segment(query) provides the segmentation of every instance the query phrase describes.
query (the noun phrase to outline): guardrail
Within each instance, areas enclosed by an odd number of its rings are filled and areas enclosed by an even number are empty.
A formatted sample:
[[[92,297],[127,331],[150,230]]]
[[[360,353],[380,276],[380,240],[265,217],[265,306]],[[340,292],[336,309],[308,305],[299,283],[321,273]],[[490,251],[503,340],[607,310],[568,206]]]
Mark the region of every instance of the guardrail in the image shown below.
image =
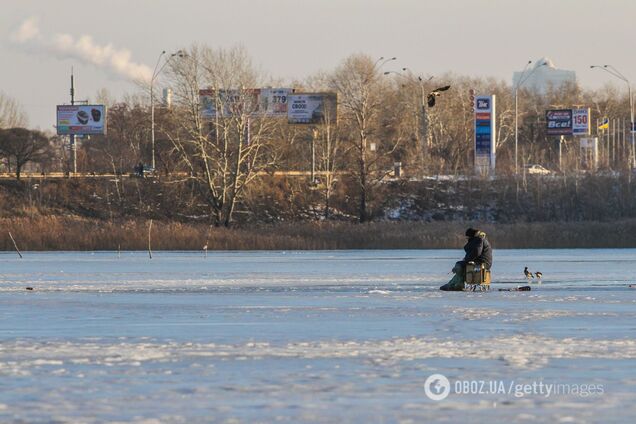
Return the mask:
[[[111,173],[104,173],[82,172],[75,173],[55,172],[21,172],[21,179],[52,179],[75,178],[138,178],[140,176],[131,171],[130,173],[115,174]],[[311,171],[273,171],[275,172],[260,171],[257,175],[280,177],[311,177]],[[16,179],[16,173],[0,173],[0,179]],[[190,174],[186,172],[174,172],[167,175],[173,177],[188,177]],[[329,172],[321,171],[316,171],[315,176],[325,176]],[[344,171],[333,172],[332,175],[343,175],[349,173]],[[153,175],[144,178],[153,178]]]
[[[68,178],[112,178],[124,176],[128,178],[129,174],[123,174],[119,175],[113,174],[81,173],[48,172],[21,172],[20,177],[23,179],[44,179],[49,178],[53,179]],[[0,173],[0,179],[16,179],[16,173],[4,173]]]

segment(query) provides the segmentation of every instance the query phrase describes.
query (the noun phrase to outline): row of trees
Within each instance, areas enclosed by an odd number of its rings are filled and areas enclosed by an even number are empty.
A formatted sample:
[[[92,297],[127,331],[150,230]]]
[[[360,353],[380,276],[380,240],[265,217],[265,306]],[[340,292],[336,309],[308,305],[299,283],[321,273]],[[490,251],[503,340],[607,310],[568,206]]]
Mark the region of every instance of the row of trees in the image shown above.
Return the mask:
[[[326,115],[322,126],[291,126],[283,119],[258,117],[251,113],[248,88],[268,86],[290,86],[260,73],[244,49],[217,50],[195,44],[167,62],[161,83],[174,91],[174,101],[171,107],[159,105],[155,110],[156,132],[155,154],[158,174],[188,178],[207,205],[215,223],[229,226],[237,207],[263,172],[309,170],[314,144],[319,181],[311,182],[312,188],[320,193],[326,217],[330,212],[330,198],[346,175],[350,185],[345,188],[351,200],[358,202],[358,220],[367,221],[368,201],[377,186],[393,168],[394,162],[400,162],[407,177],[419,177],[432,174],[466,174],[472,172],[473,114],[470,93],[496,94],[497,98],[497,173],[504,174],[514,172],[514,100],[512,87],[501,81],[448,74],[430,79],[419,76],[406,69],[395,71],[397,61],[373,58],[362,54],[350,55],[332,72],[322,72],[303,81],[295,81],[290,84],[300,91],[332,91],[338,94],[337,116]],[[560,106],[586,105],[592,107],[592,123],[599,117],[609,116],[629,120],[629,100],[611,86],[598,91],[586,91],[575,85],[564,85],[544,93],[521,90],[519,100],[519,163],[540,163],[556,169],[558,141],[545,135],[544,110]],[[150,143],[150,110],[147,96],[139,94],[114,103],[104,91],[94,100],[108,104],[108,135],[83,140],[78,156],[80,171],[129,173],[138,162],[149,163],[153,148]],[[245,99],[232,99],[239,106],[230,117],[202,120],[198,93],[201,88],[237,90]],[[59,148],[64,141],[54,137],[49,142],[49,168],[65,163],[66,150]],[[441,85],[450,85],[451,89],[441,94],[434,108],[428,108],[423,123],[421,110],[425,95]],[[578,147],[572,143],[565,146],[563,164],[574,167],[578,162]],[[605,165],[627,170],[627,151],[618,160]],[[0,147],[0,154],[10,155]]]

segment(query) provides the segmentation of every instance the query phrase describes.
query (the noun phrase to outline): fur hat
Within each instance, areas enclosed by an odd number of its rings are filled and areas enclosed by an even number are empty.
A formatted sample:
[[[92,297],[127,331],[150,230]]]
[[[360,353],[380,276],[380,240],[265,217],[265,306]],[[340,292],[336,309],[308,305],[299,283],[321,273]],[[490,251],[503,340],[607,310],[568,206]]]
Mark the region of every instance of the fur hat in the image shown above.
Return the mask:
[[[471,227],[466,230],[465,235],[468,237],[475,237],[479,232],[480,231]]]

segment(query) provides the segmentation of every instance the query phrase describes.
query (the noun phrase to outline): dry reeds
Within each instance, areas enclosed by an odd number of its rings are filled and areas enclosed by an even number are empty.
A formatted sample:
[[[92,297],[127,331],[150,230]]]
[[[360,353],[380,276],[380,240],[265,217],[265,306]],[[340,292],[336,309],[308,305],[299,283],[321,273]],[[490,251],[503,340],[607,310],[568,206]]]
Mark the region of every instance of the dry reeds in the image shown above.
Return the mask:
[[[311,250],[334,249],[419,249],[458,248],[463,245],[465,227],[475,226],[487,232],[494,248],[577,248],[636,247],[636,239],[624,235],[636,232],[636,219],[608,223],[602,222],[487,224],[456,222],[378,222],[363,224],[340,222],[310,222],[254,226],[238,228],[212,228],[205,224],[153,221],[152,246],[153,250],[200,250],[202,245],[209,246],[209,250]],[[146,220],[125,220],[117,222],[75,217],[52,216],[0,218],[0,226],[10,229],[25,250],[149,250],[150,229]],[[0,249],[8,251],[14,248],[9,237],[0,239]]]

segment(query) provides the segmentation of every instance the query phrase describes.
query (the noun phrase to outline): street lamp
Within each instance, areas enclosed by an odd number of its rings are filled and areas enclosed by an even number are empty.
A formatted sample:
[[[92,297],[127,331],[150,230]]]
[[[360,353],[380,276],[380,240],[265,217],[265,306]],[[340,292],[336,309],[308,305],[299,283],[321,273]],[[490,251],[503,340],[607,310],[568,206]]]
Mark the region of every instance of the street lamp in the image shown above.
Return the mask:
[[[315,143],[317,138],[319,134],[319,130],[318,129],[314,127],[312,130],[311,154],[312,158],[311,171],[311,177],[310,175],[312,185],[316,184],[315,173],[316,158],[315,157]]]
[[[425,153],[428,142],[427,138],[428,128],[427,122],[426,99],[424,88],[424,81],[421,76],[417,76],[417,80],[413,77],[412,73],[408,68],[404,67],[401,71],[408,72],[408,76],[398,71],[388,71],[384,72],[384,75],[394,74],[404,79],[410,83],[414,83],[418,85],[420,92],[420,103],[419,108],[416,108],[416,115],[415,113],[417,129],[416,134],[418,144],[420,144],[422,148],[422,172],[425,173],[425,168],[426,162]],[[434,77],[432,76],[425,81],[429,81]]]
[[[429,76],[425,81],[421,76],[418,76],[416,81],[412,74],[412,71],[408,68],[405,67],[401,69],[404,72],[408,72],[409,76],[407,77],[402,74],[398,72],[393,72],[400,76],[408,79],[409,81],[417,83],[420,89],[421,103],[421,107],[425,112],[425,106],[430,98],[432,92],[425,96],[424,83],[429,81],[433,79],[433,76]],[[434,94],[437,95],[439,94]],[[433,106],[428,106],[431,107]]]
[[[591,65],[590,68],[592,69],[596,68],[600,69],[621,80],[627,84],[630,107],[630,129],[632,150],[630,159],[632,168],[636,167],[635,137],[634,118],[634,102],[633,100],[630,81],[614,67],[611,65]]]
[[[536,66],[526,75],[529,66],[533,61],[529,60],[523,70],[514,88],[515,106],[515,150],[514,154],[515,158],[515,175],[518,175],[518,93],[519,89],[532,75],[540,66],[546,65],[545,61],[541,63]]]
[[[155,124],[154,101],[154,82],[161,72],[172,58],[176,56],[181,58],[186,55],[181,49],[176,52],[171,54],[168,59],[166,59],[161,67],[159,67],[162,57],[167,53],[164,49],[160,54],[157,60],[150,82],[150,89],[151,111],[151,148],[152,152],[151,165],[154,171],[156,165],[155,156]]]
[[[383,57],[379,57],[374,63],[373,68],[374,71],[377,70],[381,69],[385,64],[391,61],[393,61],[397,59],[397,57],[386,58],[386,59],[382,56]],[[379,63],[379,67],[378,65]]]
[[[425,172],[426,154],[426,150],[429,144],[428,135],[428,123],[427,104],[429,108],[435,106],[435,98],[441,94],[441,92],[448,90],[451,87],[448,85],[437,88],[427,93],[424,87],[425,82],[429,81],[434,78],[431,76],[425,80],[419,75],[416,80],[408,68],[405,67],[401,70],[409,73],[408,76],[401,73],[402,72],[390,71],[384,72],[384,75],[395,74],[407,80],[412,83],[417,83],[420,90],[420,114],[418,115],[421,122],[419,126],[418,136],[418,140],[422,145],[422,168]]]

